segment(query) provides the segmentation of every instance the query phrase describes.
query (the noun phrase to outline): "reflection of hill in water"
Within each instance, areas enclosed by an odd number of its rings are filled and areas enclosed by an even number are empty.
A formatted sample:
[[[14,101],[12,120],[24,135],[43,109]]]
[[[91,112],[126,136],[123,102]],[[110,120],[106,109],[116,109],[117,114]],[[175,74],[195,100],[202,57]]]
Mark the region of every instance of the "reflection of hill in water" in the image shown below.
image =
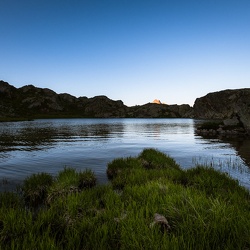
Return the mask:
[[[53,142],[53,136],[56,132],[55,129],[47,127],[45,128],[39,128],[26,127],[22,128],[16,128],[15,130],[9,131],[0,131],[0,138],[1,136],[0,144],[0,148],[1,152],[17,150],[25,150],[27,151],[43,149],[44,147],[48,148],[52,146]]]
[[[4,127],[0,127],[0,152],[15,151],[29,151],[46,150],[55,146],[62,142],[78,141],[83,140],[106,140],[112,138],[115,133],[115,137],[122,137],[124,129],[124,124],[84,124],[80,125],[76,124],[67,125],[63,125],[51,122],[45,122],[41,127],[35,122],[30,123],[25,123],[27,126],[22,127],[22,123],[12,124],[12,128],[10,129]],[[0,156],[1,158],[4,156]]]
[[[250,139],[248,138],[241,138],[235,137],[229,138],[223,137],[219,137],[215,135],[214,136],[210,135],[199,135],[201,136],[205,139],[217,139],[219,138],[222,142],[227,143],[228,143],[235,149],[237,153],[245,163],[246,165],[250,167]]]
[[[250,139],[224,139],[223,141],[230,143],[236,150],[239,156],[243,159],[246,164],[250,167]]]
[[[235,135],[230,136],[228,135],[220,135],[204,134],[200,134],[198,135],[205,139],[219,139],[223,142],[225,143],[229,143],[236,151],[237,153],[245,163],[246,165],[250,167],[250,138],[248,137],[242,137]],[[198,121],[197,123],[196,121],[194,128],[197,129],[199,125],[203,123],[203,121]]]

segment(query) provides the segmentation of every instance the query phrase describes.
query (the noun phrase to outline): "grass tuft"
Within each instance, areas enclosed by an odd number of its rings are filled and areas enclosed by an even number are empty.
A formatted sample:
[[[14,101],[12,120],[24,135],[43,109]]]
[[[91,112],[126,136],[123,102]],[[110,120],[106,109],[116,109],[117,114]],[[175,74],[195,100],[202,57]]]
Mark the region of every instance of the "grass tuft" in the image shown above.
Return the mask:
[[[108,164],[107,171],[107,175],[110,180],[111,180],[116,177],[124,171],[132,169],[142,168],[142,162],[137,158],[127,157],[129,158],[121,158],[115,159],[111,162]]]
[[[94,174],[91,170],[88,169],[83,172],[80,172],[78,178],[78,188],[81,190],[87,188],[91,188],[95,186],[96,184],[96,178]]]
[[[161,152],[154,149],[144,149],[140,155],[139,156],[139,157],[142,161],[143,167],[147,169],[153,169],[172,168],[178,169],[180,168],[178,164],[173,159]]]
[[[91,170],[86,169],[86,170],[81,172],[77,172],[74,168],[65,167],[64,170],[60,171],[55,181],[48,191],[48,195],[47,202],[49,204],[59,197],[65,197],[69,195],[70,194],[75,194],[86,188],[91,188],[95,186],[96,184],[96,178],[94,174]]]
[[[39,174],[34,174],[24,180],[22,187],[23,197],[25,201],[26,204],[32,207],[36,207],[44,203],[45,199],[47,198],[48,188],[52,185],[53,181],[53,177],[50,175],[46,173],[37,173]]]

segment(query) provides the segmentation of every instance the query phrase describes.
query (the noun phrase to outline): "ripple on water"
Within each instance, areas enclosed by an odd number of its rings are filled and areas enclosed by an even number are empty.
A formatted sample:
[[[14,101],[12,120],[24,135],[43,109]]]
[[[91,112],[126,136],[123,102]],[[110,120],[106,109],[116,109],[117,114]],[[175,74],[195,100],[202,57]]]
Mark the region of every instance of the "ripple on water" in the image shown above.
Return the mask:
[[[122,157],[135,156],[141,152],[144,148],[154,148],[158,149],[174,158],[183,168],[189,168],[195,165],[194,158],[203,161],[213,161],[214,167],[224,171],[230,171],[230,175],[240,180],[240,183],[249,188],[250,178],[249,168],[246,163],[250,161],[249,147],[250,141],[225,141],[215,138],[208,139],[194,134],[195,126],[199,121],[191,119],[54,119],[50,120],[37,120],[29,122],[3,123],[0,124],[0,176],[15,183],[18,183],[30,174],[40,172],[47,172],[55,175],[66,166],[74,167],[79,170],[89,168],[93,170],[96,174],[100,183],[107,183],[106,170],[107,163],[115,158]],[[232,162],[231,168],[222,162],[226,162],[231,159],[237,159],[242,165],[241,170]]]

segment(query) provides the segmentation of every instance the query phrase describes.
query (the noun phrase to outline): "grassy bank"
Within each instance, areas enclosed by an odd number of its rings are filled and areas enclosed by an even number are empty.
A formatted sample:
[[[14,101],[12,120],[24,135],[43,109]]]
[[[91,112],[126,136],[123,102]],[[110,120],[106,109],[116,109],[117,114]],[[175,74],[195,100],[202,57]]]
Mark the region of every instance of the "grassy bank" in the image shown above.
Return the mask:
[[[17,193],[0,193],[0,249],[161,249],[250,249],[250,196],[248,191],[226,175],[209,168],[198,166],[196,168],[184,171],[177,165],[173,159],[153,149],[145,149],[137,158],[116,159],[108,164],[107,173],[111,183],[101,186],[96,186],[96,179],[94,173],[89,170],[77,172],[69,167],[58,173],[57,178],[52,178],[49,174],[43,173],[33,175],[27,178],[19,189]]]

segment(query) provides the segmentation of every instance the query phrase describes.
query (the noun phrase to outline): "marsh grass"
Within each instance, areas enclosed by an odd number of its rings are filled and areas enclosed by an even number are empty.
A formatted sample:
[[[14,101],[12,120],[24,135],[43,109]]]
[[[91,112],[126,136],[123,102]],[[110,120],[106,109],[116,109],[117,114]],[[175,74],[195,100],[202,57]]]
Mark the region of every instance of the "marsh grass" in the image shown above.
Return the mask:
[[[8,179],[6,178],[2,178],[1,183],[0,181],[0,186],[3,185],[8,185],[10,183]]]
[[[21,198],[17,193],[11,192],[4,192],[0,193],[0,208],[13,209],[17,209],[21,207],[23,207],[24,204],[22,199]]]
[[[77,193],[86,188],[90,188],[95,186],[96,184],[96,178],[94,174],[91,170],[87,169],[86,170],[81,172],[77,172],[74,168],[65,167],[64,170],[60,171],[54,182],[51,186],[48,191],[47,202],[49,204],[59,197],[63,197],[68,195],[71,194]]]
[[[37,173],[39,174],[34,174],[24,180],[23,184],[21,188],[21,189],[23,193],[23,197],[25,201],[26,204],[32,207],[36,207],[40,205],[44,202],[47,197],[48,189],[52,184],[53,182],[53,178],[50,174],[44,173]]]
[[[5,193],[1,194],[0,213],[0,249],[158,249],[250,249],[250,197],[249,192],[228,176],[211,168],[201,166],[183,171],[172,159],[153,149],[146,149],[136,158],[117,159],[108,164],[107,173],[110,179],[110,184],[95,186],[95,175],[89,170],[82,172],[69,168],[64,168],[47,188],[47,198],[43,208],[36,211],[27,208],[23,201],[23,194]],[[154,221],[157,213],[168,225]],[[36,185],[32,182],[33,190],[37,189]]]
[[[243,179],[250,173],[250,169],[242,162],[242,160],[237,157],[231,157],[231,156],[223,160],[214,158],[212,157],[211,159],[199,157],[200,158],[193,158],[193,164],[195,165],[195,169],[197,168],[204,167],[208,169],[215,170],[226,175],[230,176],[231,178],[235,178],[237,183],[236,185],[239,186],[238,184],[242,183],[242,179]],[[244,182],[247,183],[247,180]]]
[[[245,165],[242,161],[242,160],[237,157],[230,157],[226,159],[223,160],[211,158],[193,157],[192,162],[195,166],[202,166],[211,167],[217,170],[219,170],[227,173],[230,174],[230,172],[235,170],[240,173],[242,174],[249,172],[249,168],[245,166]]]

